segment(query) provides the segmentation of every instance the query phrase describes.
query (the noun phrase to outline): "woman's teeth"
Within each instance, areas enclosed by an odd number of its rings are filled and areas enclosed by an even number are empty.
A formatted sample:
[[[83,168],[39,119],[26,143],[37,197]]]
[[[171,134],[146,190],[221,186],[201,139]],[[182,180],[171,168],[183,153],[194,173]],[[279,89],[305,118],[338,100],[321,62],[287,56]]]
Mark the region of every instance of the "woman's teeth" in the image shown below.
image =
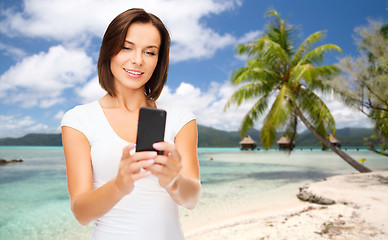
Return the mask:
[[[125,71],[131,74],[137,75],[141,75],[143,73],[141,72],[135,71],[124,69]]]

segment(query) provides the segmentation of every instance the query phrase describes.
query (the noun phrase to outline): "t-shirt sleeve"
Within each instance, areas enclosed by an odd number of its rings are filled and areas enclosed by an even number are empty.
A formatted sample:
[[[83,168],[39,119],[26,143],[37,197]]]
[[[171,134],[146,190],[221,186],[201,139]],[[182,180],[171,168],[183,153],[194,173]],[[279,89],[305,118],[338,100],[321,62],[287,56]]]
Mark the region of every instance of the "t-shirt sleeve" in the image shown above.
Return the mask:
[[[176,136],[185,124],[186,124],[191,121],[196,119],[195,115],[190,111],[186,109],[175,109],[174,114],[175,123],[174,126],[174,135]]]
[[[90,125],[88,117],[86,112],[80,107],[76,107],[66,112],[62,119],[61,123],[61,127],[66,126],[70,127],[79,131],[85,135],[88,139],[90,143]]]

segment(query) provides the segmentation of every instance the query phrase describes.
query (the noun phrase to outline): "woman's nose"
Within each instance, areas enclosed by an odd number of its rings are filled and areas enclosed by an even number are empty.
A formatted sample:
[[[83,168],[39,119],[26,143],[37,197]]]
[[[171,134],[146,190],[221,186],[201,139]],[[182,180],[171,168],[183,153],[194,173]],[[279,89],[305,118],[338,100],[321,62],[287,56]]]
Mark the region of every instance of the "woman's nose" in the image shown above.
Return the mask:
[[[143,61],[143,59],[142,52],[136,51],[134,51],[132,55],[130,61],[131,59],[132,64],[141,65],[142,65]]]

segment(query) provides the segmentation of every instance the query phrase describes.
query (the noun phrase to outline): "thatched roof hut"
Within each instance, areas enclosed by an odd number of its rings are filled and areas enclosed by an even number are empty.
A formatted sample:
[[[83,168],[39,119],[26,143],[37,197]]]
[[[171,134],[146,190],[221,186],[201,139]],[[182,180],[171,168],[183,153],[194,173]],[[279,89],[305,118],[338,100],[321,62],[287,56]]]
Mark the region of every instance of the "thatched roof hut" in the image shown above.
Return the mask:
[[[240,148],[241,150],[245,150],[249,149],[254,150],[256,147],[256,142],[249,136],[247,136],[241,140],[240,143]]]
[[[331,133],[329,136],[329,141],[333,144],[338,147],[341,147],[341,145],[340,141],[335,138]]]
[[[291,140],[286,136],[282,136],[277,142],[278,146],[279,144],[279,148],[280,150],[291,149],[289,148],[293,149],[295,147],[295,143],[293,141],[291,144]]]

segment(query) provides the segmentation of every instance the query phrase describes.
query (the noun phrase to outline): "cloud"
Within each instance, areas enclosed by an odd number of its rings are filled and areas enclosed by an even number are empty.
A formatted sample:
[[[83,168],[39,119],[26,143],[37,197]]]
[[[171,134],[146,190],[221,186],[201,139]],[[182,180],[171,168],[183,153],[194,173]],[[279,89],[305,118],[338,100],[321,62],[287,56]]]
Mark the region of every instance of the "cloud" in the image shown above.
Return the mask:
[[[220,83],[212,82],[206,91],[202,91],[198,88],[188,83],[182,82],[178,88],[172,89],[167,86],[164,89],[158,101],[176,105],[190,110],[196,115],[198,124],[228,131],[237,131],[244,116],[252,106],[255,101],[244,102],[241,106],[237,108],[233,106],[226,111],[223,110],[227,100],[237,88],[237,86],[233,86],[228,82]],[[335,118],[337,128],[352,127],[372,127],[368,119],[362,114],[355,110],[348,108],[342,103],[331,96],[321,96],[324,101],[327,105]],[[30,117],[25,117],[21,118],[12,116],[0,116],[0,130],[1,136],[20,136],[30,132],[58,132],[59,126],[54,129],[49,129],[47,125],[38,123]],[[93,78],[77,91],[78,95],[85,103],[96,100],[104,94],[103,90],[99,87],[97,78]],[[261,129],[263,117],[254,124],[255,129]],[[53,118],[58,120],[62,118],[64,111],[60,110]],[[300,132],[307,129],[300,123]]]
[[[63,117],[65,113],[65,111],[61,110],[55,115],[54,116],[53,118],[56,120],[61,120]]]
[[[251,100],[243,103],[238,107],[232,106],[225,111],[223,109],[228,99],[237,88],[239,86],[233,86],[228,82],[220,83],[212,82],[206,91],[202,91],[190,84],[186,83],[181,83],[179,87],[174,91],[166,86],[159,99],[159,101],[167,102],[178,106],[187,108],[196,115],[198,124],[212,127],[218,129],[229,131],[237,131],[240,127],[242,119],[253,105],[255,101]],[[356,110],[351,109],[336,99],[332,96],[322,96],[323,101],[327,104],[336,122],[336,128],[353,127],[372,127],[367,117]],[[263,120],[266,114],[266,113],[255,123],[254,128],[261,129]],[[306,130],[306,128],[302,123],[298,126],[300,131]],[[270,107],[274,99],[268,101]]]
[[[25,51],[19,48],[14,47],[9,45],[4,44],[0,42],[0,50],[3,51],[5,56],[9,56],[14,59],[16,60],[20,60],[24,58],[27,55]]]
[[[327,106],[332,114],[335,120],[336,124],[336,128],[338,129],[346,127],[352,127],[357,128],[361,127],[372,128],[373,125],[367,116],[366,116],[359,111],[355,109],[350,108],[342,102],[338,100],[332,95],[327,95],[323,96],[320,96]]]
[[[84,51],[76,49],[65,49],[62,45],[52,47],[46,52],[42,52],[25,58],[0,76],[0,82],[1,86],[0,93],[0,99],[2,98],[3,103],[19,103],[24,107],[29,108],[37,106],[44,108],[49,107],[64,100],[62,93],[66,88],[72,87],[76,84],[84,82],[95,67],[92,63],[92,59],[86,55]]]
[[[241,0],[227,0],[223,1],[209,0],[192,1],[188,0],[165,0],[131,1],[123,0],[112,2],[108,0],[95,1],[91,0],[69,0],[65,1],[55,0],[25,0],[21,11],[10,8],[2,11],[3,20],[0,21],[0,32],[10,37],[21,36],[32,38],[40,38],[57,41],[74,46],[88,46],[92,38],[101,39],[106,28],[112,19],[124,10],[134,7],[140,7],[160,17],[165,23],[172,35],[171,61],[176,62],[190,59],[209,58],[218,50],[241,41],[229,33],[219,33],[207,26],[202,20],[205,17],[219,14],[225,11],[231,10],[241,5]]]
[[[247,33],[238,40],[238,44],[246,44],[252,42],[253,38],[254,39],[260,38],[259,37],[262,33],[263,32],[258,30],[256,31],[251,31]]]
[[[16,109],[19,105],[25,108],[47,108],[65,101],[70,91],[78,97],[83,104],[102,97],[106,93],[99,87],[97,78],[93,73],[100,41],[108,24],[116,15],[129,8],[140,7],[159,16],[166,24],[172,35],[171,62],[178,62],[193,59],[210,58],[220,49],[240,43],[246,43],[259,36],[261,31],[252,31],[238,37],[229,32],[220,32],[206,24],[211,17],[238,8],[241,4],[241,0],[193,0],[118,0],[113,3],[109,0],[70,0],[66,1],[56,0],[24,0],[20,8],[0,9],[0,33],[3,38],[9,37],[8,45],[0,42],[0,52],[19,61],[0,76],[0,104],[14,104]],[[187,107],[197,115],[198,123],[224,130],[237,130],[243,117],[254,102],[246,102],[238,108],[232,107],[224,113],[223,108],[229,96],[235,91],[236,87],[227,82],[223,83],[213,83],[205,90],[184,82],[177,89],[165,88],[160,99]],[[337,127],[353,126],[358,127],[370,126],[366,117],[354,110],[349,109],[338,101],[329,98],[327,102],[336,120]],[[9,120],[20,124],[21,132],[24,125],[26,130],[31,130],[33,126],[44,131],[46,125],[40,125],[30,117],[18,118],[10,116],[2,116],[1,125]],[[9,45],[14,40],[18,42],[27,43],[28,49],[23,49]],[[39,53],[29,55],[39,44],[39,48],[56,44]],[[59,111],[54,118],[58,120],[64,111]],[[8,125],[16,133],[16,125]],[[254,127],[261,128],[261,120]],[[246,61],[246,56],[240,56],[242,60]],[[3,132],[4,127],[0,126]]]
[[[77,94],[81,100],[82,103],[88,103],[99,99],[105,95],[106,93],[106,91],[102,89],[100,85],[99,84],[98,77],[96,76],[79,89],[75,90]]]
[[[179,87],[174,91],[167,87],[163,91],[159,99],[159,101],[173,104],[190,110],[196,115],[198,124],[212,127],[223,130],[232,131],[238,130],[242,119],[245,114],[253,104],[252,102],[243,103],[238,109],[232,107],[226,111],[223,110],[228,98],[237,89],[228,82],[222,84],[214,82],[211,82],[208,91],[202,91],[190,84],[186,83],[181,83]]]
[[[89,0],[85,1],[73,0],[64,1],[38,0],[24,0],[22,11],[18,11],[13,8],[8,9],[4,9],[2,14],[5,18],[1,23],[0,31],[9,36],[24,36],[33,38],[38,37],[61,41],[74,40],[85,34],[89,34],[97,36],[101,36],[108,23],[120,9],[124,0],[115,4],[111,4],[107,1],[95,1]]]
[[[0,115],[0,129],[1,137],[9,136],[10,137],[21,137],[25,135],[27,133],[39,133],[48,132],[46,133],[52,132],[53,129],[50,129],[47,125],[40,123],[39,123],[34,120],[29,116],[20,117],[5,115]]]

